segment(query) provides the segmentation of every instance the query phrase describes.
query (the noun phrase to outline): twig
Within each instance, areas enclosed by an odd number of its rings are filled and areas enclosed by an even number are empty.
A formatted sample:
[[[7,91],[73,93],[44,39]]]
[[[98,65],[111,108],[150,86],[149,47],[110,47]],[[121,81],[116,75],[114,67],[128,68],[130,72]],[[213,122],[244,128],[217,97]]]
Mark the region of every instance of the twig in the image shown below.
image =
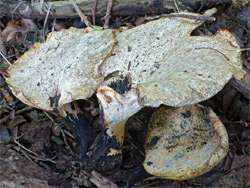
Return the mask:
[[[127,0],[125,1],[119,1],[119,3],[114,3],[112,7],[112,12],[117,16],[127,17],[128,16],[135,15],[142,16],[146,14],[150,11],[152,11],[152,15],[157,15],[165,13],[169,13],[171,11],[176,9],[173,2],[169,0],[161,0],[160,3],[147,3],[152,1],[144,0]],[[72,8],[72,3],[69,1],[57,1],[53,0],[47,1],[43,0],[45,1],[42,8],[47,5],[52,4],[53,13],[49,18],[72,18],[78,16],[77,12]],[[35,6],[31,6],[31,1],[26,0],[22,0],[22,2],[25,2],[25,6],[30,6],[28,15],[25,11],[15,11],[14,18],[24,18],[22,17],[37,19],[47,16],[45,11],[41,11]],[[3,16],[7,16],[12,14],[15,7],[21,1],[14,0],[0,0],[1,14]],[[95,0],[75,0],[75,2],[80,2],[78,5],[83,12],[86,16],[90,16],[92,20],[93,11],[93,7]],[[104,0],[98,2],[98,7],[96,11],[95,15],[99,17],[104,17],[106,12],[108,0]],[[196,9],[195,8],[197,3],[201,3],[201,0],[192,0],[189,7]],[[218,0],[209,0],[210,7],[214,7],[218,4]],[[180,10],[188,10],[188,7],[181,4],[176,0],[177,3]],[[224,3],[232,3],[232,0],[223,0]]]
[[[105,19],[104,29],[108,29],[109,27],[109,21],[112,7],[113,3],[113,0],[109,0],[108,3],[106,12]]]
[[[94,5],[93,14],[92,19],[93,25],[96,25],[96,21],[95,23],[96,19],[96,15],[95,15],[98,1],[99,0],[95,0]]]
[[[33,154],[34,155],[39,156],[39,155],[27,148],[22,145],[16,140],[14,140],[15,145],[16,144],[20,147],[28,152]]]
[[[63,130],[61,128],[61,133],[63,137],[64,141],[65,144],[67,149],[70,151],[71,155],[75,155],[74,154],[68,144]]]
[[[2,53],[1,51],[0,54],[4,59],[10,66],[9,69],[12,65],[8,60]]]
[[[24,156],[28,158],[29,160],[35,164],[37,164],[31,159],[42,161],[46,161],[44,162],[48,161],[51,162],[55,164],[56,162],[52,160],[54,158],[50,159],[44,158],[38,157],[40,158],[30,155],[27,154],[24,149],[20,148],[19,148],[16,146],[12,146],[15,150],[20,151],[24,154]]]
[[[12,20],[14,23],[14,19],[13,16],[15,12],[22,3],[26,3],[22,1],[18,3],[14,9],[12,13]]]
[[[198,13],[199,13],[207,2],[207,0],[204,0],[201,5],[197,12]]]
[[[55,124],[55,122],[53,118],[45,111],[42,112]]]
[[[65,133],[73,139],[75,139],[73,135],[71,133],[66,130],[64,130]]]
[[[0,124],[3,124],[7,122],[11,115],[8,115],[4,116],[4,117],[0,119]]]
[[[227,175],[228,174],[232,171],[234,170],[238,170],[242,168],[245,168],[250,166],[250,164],[244,164],[246,165],[242,165],[231,169],[218,175],[211,179],[207,182],[201,185],[201,187],[203,187],[207,186],[212,183],[216,180],[223,176]]]
[[[90,24],[88,20],[87,19],[87,18],[78,6],[73,0],[70,0],[75,9],[80,17],[82,22],[84,22],[89,28],[90,26]]]
[[[36,164],[27,154],[23,149],[19,148],[16,146],[12,145],[12,149],[13,148],[17,151],[21,151],[22,154],[34,164],[36,165]]]
[[[229,84],[235,88],[240,92],[247,98],[250,99],[250,88],[248,84],[248,86],[243,83],[241,82],[243,81],[237,80],[234,78],[232,78],[229,82]]]
[[[107,178],[98,173],[97,171],[93,170],[92,169],[91,174],[90,181],[96,185],[97,187],[108,188],[119,188],[119,187]]]
[[[26,107],[15,112],[15,115],[19,115],[34,109],[36,108],[29,106],[27,107]]]
[[[45,158],[37,157],[30,155],[30,158],[34,158],[32,159],[37,160],[47,162],[47,161],[55,164],[57,163],[53,160],[52,159],[56,158],[54,157],[51,159]]]
[[[144,157],[145,157],[145,154],[133,143],[133,139],[131,135],[129,134],[128,133],[129,139],[130,140],[128,140],[134,148],[138,151],[139,151],[140,154]]]
[[[42,29],[44,36],[45,34],[45,29],[49,15],[51,7],[52,7],[52,4],[50,4],[48,9],[47,12],[46,16],[43,27],[43,31]]]
[[[67,142],[64,131],[61,129],[61,131],[60,131],[63,137],[64,141],[65,144],[67,149],[69,150],[72,155],[74,155],[74,154],[70,148]],[[53,118],[45,111],[44,110],[45,115],[55,124],[55,122]]]
[[[177,11],[178,12],[179,12],[179,8],[176,2],[176,0],[173,0],[174,2],[175,7]]]
[[[31,110],[35,108],[33,107],[27,106],[29,107],[26,107],[20,110],[16,111],[14,115],[19,115],[26,112]],[[10,114],[5,116],[1,119],[0,120],[0,124],[6,123],[9,119],[10,117],[11,119],[12,114]],[[11,108],[10,110],[12,110]]]
[[[48,161],[53,163],[57,163],[51,159],[45,158],[32,151],[21,144],[16,140],[14,140],[15,145],[16,144],[23,149],[28,152],[38,157],[39,158],[35,158],[42,161]]]
[[[52,4],[50,4],[47,11],[44,23],[43,30],[44,30],[47,22],[50,11],[50,10],[52,6]]]
[[[250,49],[250,48],[241,48],[241,51],[249,51]]]
[[[216,19],[215,17],[199,16],[190,15],[184,14],[164,14],[160,16],[156,16],[145,18],[145,20],[152,20],[157,19],[163,17],[170,17],[168,18],[175,17],[179,17],[191,19],[206,21],[215,21]]]

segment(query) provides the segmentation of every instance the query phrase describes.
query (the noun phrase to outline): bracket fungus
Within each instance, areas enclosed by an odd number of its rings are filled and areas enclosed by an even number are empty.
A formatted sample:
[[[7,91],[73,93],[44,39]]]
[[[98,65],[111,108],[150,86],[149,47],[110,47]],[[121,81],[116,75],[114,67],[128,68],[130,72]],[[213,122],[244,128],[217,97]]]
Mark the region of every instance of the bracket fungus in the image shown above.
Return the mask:
[[[191,36],[191,32],[205,21],[198,17],[211,17],[217,9],[209,9],[203,15],[183,12],[171,14],[172,16],[155,20],[131,29],[125,28],[110,30],[97,31],[91,28],[80,29],[72,28],[51,33],[45,43],[38,43],[15,62],[8,71],[10,77],[5,77],[14,95],[26,104],[42,109],[55,112],[65,117],[69,113],[75,113],[69,103],[79,99],[86,100],[96,92],[101,108],[104,112],[104,122],[106,130],[106,134],[117,142],[115,147],[110,147],[106,155],[111,157],[121,153],[121,148],[123,140],[124,128],[127,119],[145,106],[157,107],[162,104],[177,107],[194,104],[205,100],[213,96],[222,89],[233,75],[236,79],[241,79],[245,73],[242,68],[241,51],[234,36],[228,30],[219,30],[214,36]],[[122,93],[112,87],[112,83],[122,82],[125,78],[129,78],[129,86]]]
[[[143,165],[144,169],[150,174],[161,178],[181,180],[190,179],[209,171],[214,167],[224,158],[227,153],[229,145],[227,132],[224,126],[216,115],[211,109],[198,104],[190,106],[178,108],[162,107],[152,115],[148,127],[148,131],[146,141],[146,156]]]

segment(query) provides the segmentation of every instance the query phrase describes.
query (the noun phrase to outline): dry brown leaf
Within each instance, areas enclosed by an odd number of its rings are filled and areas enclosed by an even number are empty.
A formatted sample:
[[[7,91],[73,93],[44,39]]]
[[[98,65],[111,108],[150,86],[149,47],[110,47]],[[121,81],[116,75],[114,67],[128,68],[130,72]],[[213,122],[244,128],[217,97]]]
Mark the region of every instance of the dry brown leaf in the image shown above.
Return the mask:
[[[1,36],[3,40],[3,42],[8,42],[8,44],[20,45],[22,43],[24,36],[22,35],[26,33],[26,32],[24,28],[20,26],[19,27],[19,22],[15,22],[9,21],[11,22],[8,22],[6,27],[5,28],[2,32]]]
[[[59,31],[63,29],[66,29],[66,27],[64,23],[62,22],[56,23],[58,22],[53,22],[52,24],[56,31]]]
[[[3,87],[1,88],[0,89],[0,94],[1,92],[3,96],[7,102],[8,103],[10,103],[14,101],[13,97],[8,91],[4,89],[4,87]]]
[[[250,173],[250,167],[246,165],[249,165],[249,156],[247,155],[236,155],[233,161],[233,163],[231,169],[237,168],[235,169],[237,170],[233,170],[229,173],[224,176],[222,176],[219,180],[220,183],[223,187],[228,188],[245,187],[249,187],[250,185],[249,175]]]
[[[23,18],[22,17],[21,23],[27,32],[28,31],[33,31],[34,32],[38,30],[37,26],[35,24],[31,19]]]

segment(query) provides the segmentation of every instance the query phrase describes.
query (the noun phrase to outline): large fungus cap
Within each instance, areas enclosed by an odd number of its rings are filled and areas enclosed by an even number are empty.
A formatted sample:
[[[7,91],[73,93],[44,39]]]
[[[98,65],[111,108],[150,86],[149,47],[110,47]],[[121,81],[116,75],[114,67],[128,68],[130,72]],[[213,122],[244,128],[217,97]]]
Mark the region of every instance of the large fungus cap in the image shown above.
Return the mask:
[[[179,107],[197,103],[208,99],[220,91],[233,75],[237,79],[242,79],[245,73],[242,69],[241,52],[240,48],[236,41],[236,39],[228,30],[221,30],[212,36],[191,36],[192,31],[205,21],[180,17],[177,14],[189,16],[201,16],[200,14],[186,13],[181,13],[175,14],[177,17],[164,18],[130,29],[128,29],[116,34],[116,38],[118,42],[111,55],[104,63],[101,69],[102,73],[107,76],[113,72],[117,72],[121,77],[130,76],[132,88],[138,88],[140,105],[157,107],[162,104]],[[211,9],[202,14],[206,16],[213,15],[216,9]]]
[[[152,115],[148,127],[148,132],[146,140],[146,157],[143,166],[148,173],[161,178],[181,180],[190,179],[209,171],[214,167],[224,158],[228,151],[228,136],[224,126],[214,112],[209,108],[199,105],[187,106],[189,107],[174,108],[162,107]]]
[[[98,72],[99,68],[103,62],[110,54],[116,42],[114,38],[114,34],[112,30],[96,31],[90,28],[81,29],[71,28],[70,29],[54,32],[49,34],[45,43],[37,43],[14,63],[8,71],[10,77],[6,77],[6,81],[10,86],[14,95],[26,104],[49,111],[59,110],[63,105],[79,99],[87,99],[95,92],[98,85],[102,82],[103,78]]]
[[[162,104],[170,106],[183,106],[197,103],[205,100],[218,93],[233,75],[237,79],[242,79],[245,73],[242,67],[241,50],[234,36],[226,30],[221,30],[212,36],[191,36],[192,31],[204,22],[203,20],[192,19],[188,17],[210,16],[214,14],[216,9],[207,10],[203,15],[198,14],[181,12],[169,17],[150,22],[131,29],[127,29],[96,31],[90,28],[80,29],[73,28],[51,33],[45,43],[38,43],[15,62],[8,71],[9,75],[6,80],[15,95],[26,104],[49,111],[55,111],[64,112],[65,104],[80,99],[88,99],[101,86],[107,86],[112,81],[118,81],[127,76],[131,78],[131,87],[137,90],[138,101],[140,106],[148,106],[157,107]]]

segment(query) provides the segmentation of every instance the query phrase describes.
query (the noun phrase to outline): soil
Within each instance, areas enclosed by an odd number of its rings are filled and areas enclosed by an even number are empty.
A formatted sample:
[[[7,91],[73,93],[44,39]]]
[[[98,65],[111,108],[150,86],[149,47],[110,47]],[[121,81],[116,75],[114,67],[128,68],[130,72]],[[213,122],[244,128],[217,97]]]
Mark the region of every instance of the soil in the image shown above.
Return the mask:
[[[126,126],[121,167],[104,176],[97,172],[86,169],[82,170],[79,160],[79,145],[74,136],[74,127],[61,117],[27,106],[14,97],[3,78],[4,72],[10,65],[1,57],[0,70],[0,114],[0,187],[6,188],[19,187],[41,188],[50,187],[117,187],[203,187],[224,187],[229,188],[250,186],[250,115],[250,81],[246,79],[242,81],[231,80],[216,96],[200,104],[211,107],[226,127],[229,137],[229,152],[223,161],[211,171],[191,180],[179,181],[167,180],[142,175],[136,179],[134,175],[142,173],[140,167],[144,159],[144,146],[148,123],[150,116],[156,109],[152,108],[144,108],[128,120]],[[59,30],[73,26],[81,28],[86,26],[79,18],[59,18],[55,19],[48,17],[47,22],[43,17],[34,19],[30,18],[24,20],[10,15],[0,16],[0,31],[9,27],[7,34],[3,35],[0,41],[0,50],[11,63],[17,59],[37,41],[44,41],[47,34],[54,30]],[[221,3],[217,2],[213,5],[205,3],[198,7],[187,7],[194,12],[203,12],[212,7],[217,7],[216,22],[206,22],[193,33],[193,35],[210,35],[221,29],[227,29],[233,33],[242,49],[242,55],[243,65],[249,78],[250,64],[250,5],[243,2]],[[80,107],[98,135],[102,132],[102,119],[97,99],[94,95],[87,101],[77,101]],[[110,28],[115,28],[123,26],[136,26],[144,23],[143,17],[154,16],[148,15],[113,16],[111,11]],[[96,17],[96,25],[102,26],[104,21],[103,17]],[[91,147],[95,147],[94,143]]]

